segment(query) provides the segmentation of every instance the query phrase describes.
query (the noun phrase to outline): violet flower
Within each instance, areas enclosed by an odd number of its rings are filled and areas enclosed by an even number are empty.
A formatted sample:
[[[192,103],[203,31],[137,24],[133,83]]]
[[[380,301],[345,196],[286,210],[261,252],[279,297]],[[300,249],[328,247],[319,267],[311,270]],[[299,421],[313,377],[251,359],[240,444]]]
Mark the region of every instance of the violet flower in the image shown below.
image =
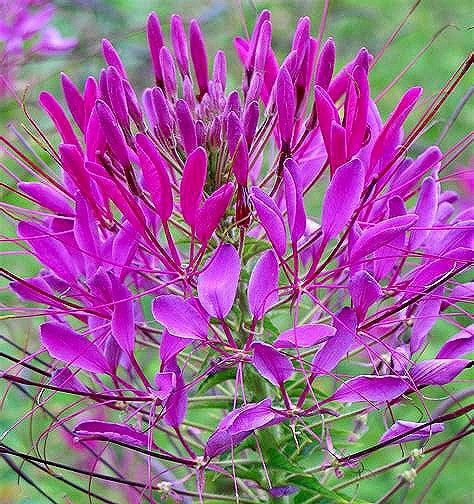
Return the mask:
[[[472,300],[472,285],[464,274],[473,259],[474,225],[472,208],[457,209],[457,195],[443,186],[446,155],[433,145],[412,159],[412,145],[434,116],[435,101],[422,102],[419,86],[406,91],[388,118],[382,118],[368,82],[377,60],[364,48],[349,62],[336,61],[336,43],[316,35],[307,16],[299,21],[287,57],[277,58],[272,47],[272,14],[262,11],[249,38],[236,38],[235,47],[242,66],[242,86],[229,90],[226,54],[209,55],[198,20],[186,24],[178,14],[171,17],[169,43],[155,12],[148,17],[146,34],[150,51],[150,88],[136,91],[112,42],[103,40],[104,69],[81,88],[62,74],[63,100],[43,91],[38,102],[58,133],[40,140],[58,171],[49,170],[2,137],[4,151],[26,171],[24,182],[12,175],[10,190],[23,197],[24,207],[4,203],[4,214],[18,221],[16,232],[4,241],[32,256],[38,267],[36,275],[24,278],[2,266],[0,270],[19,302],[7,317],[40,317],[39,337],[30,352],[2,372],[2,379],[44,389],[40,397],[45,409],[53,395],[65,396],[70,403],[42,436],[66,425],[79,442],[94,441],[90,476],[99,481],[104,463],[115,475],[109,485],[123,485],[150,502],[164,495],[176,501],[191,496],[204,500],[211,484],[229,500],[242,491],[244,499],[297,495],[297,503],[323,496],[329,502],[351,502],[357,488],[345,495],[331,488],[335,475],[343,478],[347,467],[394,443],[443,437],[439,450],[466,435],[467,428],[450,438],[449,421],[468,413],[472,405],[437,414],[433,392],[449,395],[451,383],[466,377],[474,342],[466,302]],[[347,433],[340,437],[338,420],[358,414],[387,431],[376,445],[343,455]],[[42,30],[42,52],[64,47],[55,35],[43,30],[51,14],[46,6],[30,23],[15,21],[13,30],[22,40]],[[305,455],[325,477],[321,484],[306,470]],[[136,469],[132,475],[117,455],[120,451]],[[418,421],[405,420],[411,404]],[[417,118],[411,129],[405,125],[408,118]],[[443,335],[434,339],[441,322]],[[3,38],[9,25],[0,25]],[[448,86],[439,95],[446,99]]]

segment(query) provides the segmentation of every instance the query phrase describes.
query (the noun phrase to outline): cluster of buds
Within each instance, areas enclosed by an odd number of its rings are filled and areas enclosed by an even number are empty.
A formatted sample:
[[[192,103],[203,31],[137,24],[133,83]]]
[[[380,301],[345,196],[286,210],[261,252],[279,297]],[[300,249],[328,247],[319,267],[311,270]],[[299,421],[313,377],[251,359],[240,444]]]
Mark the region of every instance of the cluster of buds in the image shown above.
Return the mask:
[[[55,12],[55,8],[51,2],[42,0],[0,0],[0,11],[2,15],[0,22],[0,98],[4,95],[14,82],[19,67],[25,64],[34,56],[47,56],[66,52],[74,48],[78,41],[74,38],[63,38],[57,30],[49,24]]]
[[[335,74],[336,47],[332,39],[313,36],[309,17],[299,19],[288,56],[279,64],[271,45],[272,27],[270,11],[260,13],[250,39],[235,38],[235,49],[243,67],[241,89],[228,91],[225,53],[217,51],[211,71],[200,25],[193,19],[187,31],[180,16],[172,15],[168,48],[156,13],[148,18],[147,35],[155,83],[137,96],[117,51],[107,39],[101,44],[106,67],[79,89],[66,74],[61,76],[65,107],[46,91],[38,99],[62,139],[56,149],[52,137],[41,141],[60,171],[45,169],[4,138],[4,148],[34,180],[26,182],[9,170],[28,208],[9,206],[8,215],[18,220],[17,235],[10,240],[35,258],[43,269],[28,279],[2,268],[18,298],[36,305],[9,307],[16,316],[47,316],[39,328],[40,349],[1,374],[4,379],[42,388],[42,405],[59,393],[71,398],[71,409],[46,431],[68,429],[87,456],[119,473],[115,451],[99,447],[104,440],[122,450],[128,473],[107,481],[127,486],[129,502],[154,501],[154,491],[185,502],[191,495],[206,499],[209,484],[227,498],[251,502],[301,492],[300,503],[324,488],[302,470],[306,444],[318,471],[339,476],[365,456],[384,446],[416,440],[424,442],[442,431],[451,414],[433,418],[427,404],[416,422],[398,414],[398,404],[424,397],[422,389],[448,385],[472,363],[464,355],[473,350],[474,327],[465,325],[463,302],[472,297],[472,287],[462,275],[473,259],[474,207],[464,205],[459,212],[456,193],[442,189],[443,172],[467,144],[461,142],[445,154],[432,145],[413,160],[407,153],[448,95],[448,87],[428,104],[420,105],[421,87],[409,88],[384,122],[370,93],[369,72],[377,60],[364,48]],[[351,411],[360,418],[391,412],[378,445],[350,454],[333,442],[330,426],[339,416]],[[430,333],[439,319],[455,327],[455,334],[436,347]],[[416,106],[425,108],[412,130],[404,134],[403,125]],[[325,494],[347,503],[351,498],[327,488]],[[199,421],[201,408],[206,407],[206,425]],[[352,436],[363,441],[365,426]],[[312,416],[322,420],[312,426],[307,423]],[[282,453],[294,462],[282,461]]]

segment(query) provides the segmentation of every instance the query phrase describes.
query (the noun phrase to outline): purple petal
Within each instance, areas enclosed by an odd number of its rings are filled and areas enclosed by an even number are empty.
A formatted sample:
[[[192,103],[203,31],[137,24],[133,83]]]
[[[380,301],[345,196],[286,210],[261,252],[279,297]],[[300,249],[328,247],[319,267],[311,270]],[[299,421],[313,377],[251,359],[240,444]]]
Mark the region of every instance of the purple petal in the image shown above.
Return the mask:
[[[361,270],[352,276],[349,283],[349,290],[356,313],[359,321],[364,319],[368,309],[374,302],[382,296],[382,289],[378,283],[369,273],[364,270]]]
[[[157,298],[153,301],[152,310],[155,319],[159,322],[172,334],[181,338],[198,339],[206,339],[208,330],[207,327],[207,321],[193,305],[177,295],[165,295]]]
[[[115,67],[123,78],[127,79],[127,75],[125,69],[121,60],[117,52],[114,47],[109,40],[103,38],[102,43],[102,51],[104,59],[108,66],[112,66]]]
[[[192,152],[187,159],[183,172],[180,188],[180,201],[182,213],[185,220],[190,226],[194,227],[197,213],[202,197],[204,185],[207,173],[207,157],[206,152],[201,146]]]
[[[330,338],[335,334],[336,330],[334,327],[324,324],[308,324],[289,329],[280,334],[273,344],[276,348],[304,348],[313,346],[325,341]]]
[[[401,377],[389,375],[383,376],[359,376],[345,382],[327,401],[350,402],[381,402],[390,401],[400,396],[409,388],[406,382]]]
[[[282,256],[286,250],[286,234],[285,227],[282,215],[272,198],[257,187],[252,187],[251,192],[251,199],[255,207],[260,223],[264,228],[270,241],[278,255]]]
[[[65,73],[61,73],[61,83],[64,96],[68,107],[75,122],[83,133],[85,130],[85,106],[83,97],[73,82]]]
[[[316,71],[315,84],[326,90],[328,89],[333,74],[336,55],[336,47],[334,42],[331,36],[325,43],[321,50],[320,56],[319,57]]]
[[[64,143],[75,145],[81,153],[82,149],[77,137],[62,107],[52,95],[44,91],[39,96],[39,102],[43,109],[47,112],[54,124]]]
[[[205,200],[201,208],[199,208],[195,226],[196,226],[196,235],[203,244],[207,243],[218,226],[225,214],[233,194],[234,189],[233,184],[230,182],[219,188]]]
[[[274,420],[275,414],[271,408],[271,399],[268,398],[258,403],[251,403],[236,409],[222,419],[214,432],[209,438],[205,448],[205,453],[207,457],[211,458],[223,453],[243,440],[255,430],[261,428],[270,423]]]
[[[460,373],[467,367],[471,365],[471,361],[462,359],[434,359],[424,361],[413,366],[410,371],[410,375],[417,387],[420,387],[430,385],[444,385],[449,383]]]
[[[324,197],[322,205],[321,222],[322,227],[327,240],[331,239],[338,235],[347,224],[354,211],[357,207],[359,203],[363,188],[364,178],[364,173],[362,163],[356,158],[341,166],[337,169],[334,176],[329,185]]]
[[[137,134],[136,139],[138,148],[137,150],[143,174],[145,187],[149,192],[158,214],[163,222],[166,222],[171,216],[173,209],[173,199],[170,181],[166,168],[165,162],[154,145],[145,134]]]
[[[68,216],[72,216],[73,214],[72,210],[67,198],[65,197],[63,193],[56,189],[52,185],[48,185],[38,182],[20,182],[17,187],[40,205],[47,209],[48,209],[57,214]]]
[[[406,92],[388,119],[378,137],[372,150],[370,162],[371,167],[377,163],[383,155],[387,141],[402,125],[416,104],[422,93],[422,88],[418,87],[414,87]]]
[[[161,400],[165,400],[169,397],[172,392],[176,387],[176,376],[174,372],[162,372],[156,374],[154,380],[155,385],[154,392],[157,397]]]
[[[160,349],[161,369],[166,368],[167,364],[174,359],[177,354],[187,346],[193,343],[194,339],[184,338],[178,337],[173,335],[166,330],[163,330],[162,337],[160,345]]]
[[[189,36],[191,55],[197,81],[200,91],[200,95],[202,96],[207,92],[209,79],[208,72],[208,67],[207,54],[202,33],[198,23],[195,19],[192,19],[190,23],[189,32]]]
[[[65,325],[51,322],[47,322],[40,326],[40,338],[42,343],[52,357],[68,363],[81,369],[95,373],[109,373],[110,369],[105,357],[96,345],[83,336],[77,333]]]
[[[259,373],[277,387],[281,385],[292,376],[294,372],[294,368],[289,358],[283,355],[277,350],[270,345],[263,343],[252,343],[253,354],[252,363]]]
[[[277,293],[279,273],[277,257],[273,251],[269,250],[262,255],[257,262],[251,274],[248,286],[248,301],[251,314],[258,320],[262,318],[266,312],[272,305],[278,301],[278,291]]]
[[[18,224],[18,236],[28,242],[39,261],[58,277],[74,285],[77,273],[71,261],[71,255],[65,245],[59,241],[59,239],[54,236],[54,232],[50,232],[37,224],[24,221]]]
[[[316,354],[312,362],[312,372],[319,375],[329,373],[335,368],[351,347],[354,341],[356,333],[357,322],[356,313],[348,307],[344,308],[334,316],[334,325],[337,331]]]
[[[175,362],[169,362],[165,369],[174,373],[176,377],[176,385],[174,390],[166,401],[164,420],[168,425],[174,428],[178,428],[182,423],[186,417],[188,400],[187,391],[183,377],[180,369]]]
[[[133,354],[135,339],[135,328],[134,309],[132,296],[129,290],[114,277],[112,277],[112,293],[114,301],[114,306],[111,324],[112,334],[120,348],[129,355]]]
[[[131,427],[126,425],[102,421],[96,420],[90,420],[88,421],[83,421],[75,426],[73,432],[75,436],[86,438],[95,438],[119,442],[136,446],[148,447],[149,433],[143,433]]]
[[[175,14],[171,16],[170,29],[170,37],[178,66],[182,76],[189,75],[189,60],[188,56],[186,35],[181,17]]]
[[[155,78],[156,84],[159,85],[162,83],[162,71],[159,57],[160,51],[164,44],[162,31],[159,19],[156,13],[152,12],[149,16],[147,22],[147,37]]]
[[[423,181],[415,210],[415,214],[418,215],[417,227],[426,229],[413,229],[410,235],[409,242],[409,249],[415,249],[422,245],[425,240],[430,233],[430,229],[433,225],[438,207],[438,183],[431,177],[429,177]]]
[[[306,216],[304,206],[302,187],[299,178],[299,173],[300,169],[296,162],[290,158],[284,162],[283,176],[284,174],[285,193],[286,203],[288,214],[288,220],[292,243],[295,244],[304,233],[306,228]]]
[[[436,357],[438,359],[449,359],[458,357],[463,355],[466,353],[474,352],[474,324],[472,324],[465,328],[449,339],[441,348]]]
[[[59,387],[63,389],[76,391],[88,393],[89,391],[80,381],[74,373],[68,368],[59,368],[52,373],[50,383],[56,387]]]
[[[218,248],[214,254],[208,261],[198,279],[197,287],[199,299],[204,309],[212,316],[222,319],[226,317],[230,311],[233,305],[237,289],[240,273],[240,257],[232,244],[224,244]]]
[[[422,346],[428,334],[437,321],[438,319],[441,306],[443,290],[442,288],[438,288],[433,293],[434,297],[426,297],[420,301],[412,317],[413,323],[410,340],[410,350],[412,354],[418,351]]]
[[[110,148],[115,155],[118,161],[124,168],[130,165],[127,146],[124,134],[115,116],[109,106],[103,100],[97,100],[95,107],[96,112],[100,122],[101,127],[103,131],[108,144]]]
[[[428,439],[434,434],[444,431],[444,423],[434,423],[434,424],[421,428],[414,432],[394,441],[392,444],[398,444],[411,441]],[[397,421],[379,438],[379,443],[383,443],[408,432],[424,424],[423,423],[419,423],[407,421]]]
[[[403,216],[391,218],[377,224],[365,231],[357,241],[351,251],[351,262],[356,262],[370,254],[381,247],[391,242],[397,238],[413,225],[414,225],[418,218],[416,215],[410,214]]]
[[[276,106],[278,118],[278,123],[283,149],[288,149],[291,143],[296,107],[295,92],[293,83],[290,75],[286,67],[282,67],[278,75],[276,83]]]
[[[178,100],[176,103],[176,118],[178,122],[179,132],[180,132],[186,154],[190,155],[198,145],[196,133],[196,125],[192,116],[188,104],[183,100]]]

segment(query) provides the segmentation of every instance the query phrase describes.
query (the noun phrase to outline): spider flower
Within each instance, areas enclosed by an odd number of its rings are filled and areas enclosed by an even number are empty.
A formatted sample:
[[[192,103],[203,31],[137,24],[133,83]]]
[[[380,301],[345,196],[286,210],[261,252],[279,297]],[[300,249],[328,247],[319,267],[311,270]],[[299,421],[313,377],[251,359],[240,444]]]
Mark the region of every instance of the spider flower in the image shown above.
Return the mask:
[[[456,195],[443,186],[444,154],[434,145],[411,157],[413,144],[431,118],[435,102],[422,103],[420,86],[407,90],[389,116],[382,119],[370,88],[374,57],[363,47],[350,62],[338,61],[335,41],[315,36],[309,17],[299,20],[287,57],[278,59],[273,49],[271,13],[262,11],[249,38],[236,38],[235,47],[242,66],[242,86],[228,89],[226,54],[209,54],[199,23],[193,19],[187,28],[179,15],[171,17],[169,43],[155,12],[147,20],[147,37],[150,53],[150,87],[137,91],[128,76],[126,65],[110,41],[102,41],[105,68],[81,87],[62,74],[63,99],[42,91],[38,102],[58,133],[43,143],[60,170],[54,174],[7,142],[5,149],[32,177],[13,190],[27,201],[24,208],[7,207],[19,222],[12,241],[37,260],[38,274],[25,278],[2,268],[21,304],[12,308],[14,314],[43,316],[36,350],[2,377],[15,383],[27,371],[34,376],[27,383],[71,396],[71,412],[54,423],[58,430],[67,424],[78,442],[95,441],[90,457],[120,474],[114,481],[124,484],[112,445],[123,451],[138,469],[125,484],[151,501],[161,492],[178,501],[193,495],[206,499],[208,484],[224,493],[233,487],[265,501],[280,492],[299,495],[298,503],[321,494],[332,502],[350,502],[353,497],[327,489],[302,472],[307,454],[331,480],[334,463],[339,476],[374,451],[392,444],[438,437],[455,414],[436,414],[430,396],[466,373],[474,343],[464,303],[473,297],[464,273],[473,259],[473,208],[456,209]],[[340,447],[338,417],[369,414],[384,434],[378,444],[364,450]],[[455,336],[434,337],[439,322]],[[29,366],[29,361],[48,365],[48,372]],[[410,130],[405,121],[418,117]],[[419,403],[417,410],[399,406]],[[308,416],[320,419],[309,426]]]

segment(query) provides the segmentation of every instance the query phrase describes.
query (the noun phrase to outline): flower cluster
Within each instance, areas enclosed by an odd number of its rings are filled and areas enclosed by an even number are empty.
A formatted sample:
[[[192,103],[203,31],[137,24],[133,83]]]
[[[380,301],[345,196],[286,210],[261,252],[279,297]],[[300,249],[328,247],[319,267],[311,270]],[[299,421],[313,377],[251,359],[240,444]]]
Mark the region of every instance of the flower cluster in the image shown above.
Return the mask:
[[[351,497],[320,484],[304,465],[307,457],[316,472],[341,478],[374,450],[414,440],[425,442],[445,429],[444,423],[469,411],[468,407],[434,416],[423,389],[448,385],[472,363],[465,355],[473,349],[474,326],[467,326],[463,302],[472,299],[473,285],[462,275],[473,259],[474,207],[457,208],[457,193],[442,188],[443,171],[465,144],[458,144],[445,155],[434,145],[412,159],[407,153],[448,95],[448,85],[438,96],[422,105],[420,87],[407,90],[387,119],[382,119],[370,91],[369,74],[377,60],[364,48],[335,74],[336,46],[331,38],[313,37],[309,17],[299,19],[288,56],[280,63],[271,47],[272,27],[270,11],[261,12],[249,39],[235,38],[235,48],[243,68],[241,89],[227,90],[226,55],[220,50],[212,57],[212,73],[200,25],[193,19],[187,31],[180,16],[171,17],[169,47],[155,13],[150,14],[146,28],[155,82],[138,97],[115,47],[106,39],[101,46],[107,67],[79,89],[66,74],[61,76],[65,107],[47,91],[38,100],[54,125],[62,143],[43,137],[41,142],[60,171],[46,169],[5,140],[5,149],[34,180],[17,182],[15,192],[36,209],[9,207],[9,215],[19,215],[16,242],[43,267],[37,275],[26,279],[2,268],[18,298],[35,306],[14,306],[15,315],[47,317],[39,328],[40,349],[3,373],[3,379],[42,388],[42,404],[59,393],[70,397],[70,406],[41,437],[65,428],[96,469],[90,476],[127,488],[129,502],[153,501],[159,493],[185,502],[191,496],[210,499],[209,484],[225,499],[253,502],[294,494],[297,503],[323,496],[330,502],[353,502]],[[350,445],[365,432],[365,418],[373,413],[386,430],[378,444],[358,451]],[[352,415],[358,419],[348,442],[339,447],[330,426]],[[438,320],[455,327],[455,335],[432,342],[432,330]],[[404,133],[404,123],[416,107],[423,109],[415,126]],[[95,466],[110,469],[115,478],[107,479]],[[414,415],[399,406],[419,403]]]
[[[35,55],[46,56],[65,52],[74,48],[77,42],[75,38],[63,38],[56,29],[49,25],[54,14],[55,9],[51,2],[40,0],[0,0],[0,11],[3,17],[0,21],[0,97],[5,94],[14,81],[19,66],[24,64]]]

